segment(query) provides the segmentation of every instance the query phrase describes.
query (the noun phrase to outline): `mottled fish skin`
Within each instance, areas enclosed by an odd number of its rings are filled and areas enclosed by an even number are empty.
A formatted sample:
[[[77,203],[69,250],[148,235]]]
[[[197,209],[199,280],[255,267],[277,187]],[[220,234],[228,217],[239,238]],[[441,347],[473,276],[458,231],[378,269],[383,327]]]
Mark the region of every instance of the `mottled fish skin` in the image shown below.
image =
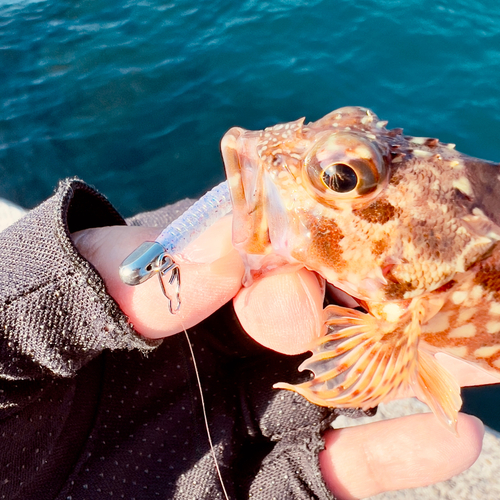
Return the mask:
[[[457,413],[461,405],[460,388],[452,376],[434,360],[433,354],[439,350],[478,365],[500,378],[500,245],[500,170],[498,164],[466,156],[434,138],[404,136],[401,129],[388,129],[368,108],[346,107],[332,112],[317,121],[305,125],[303,119],[253,132],[234,127],[225,134],[221,146],[233,203],[233,243],[243,257],[246,267],[245,286],[264,274],[290,268],[307,267],[360,302],[368,313],[333,305],[326,307],[324,331],[312,349],[313,354],[300,368],[313,371],[314,379],[296,386],[281,383],[277,386],[297,391],[314,403],[327,406],[371,408],[411,386],[418,397],[427,403],[442,422],[455,430]]]

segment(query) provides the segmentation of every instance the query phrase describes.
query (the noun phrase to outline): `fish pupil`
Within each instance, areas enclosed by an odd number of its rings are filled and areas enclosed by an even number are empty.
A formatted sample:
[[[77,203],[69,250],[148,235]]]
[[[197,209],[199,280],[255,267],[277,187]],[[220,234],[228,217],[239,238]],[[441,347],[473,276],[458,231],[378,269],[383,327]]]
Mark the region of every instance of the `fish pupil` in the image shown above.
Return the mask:
[[[321,175],[322,181],[329,189],[339,193],[346,193],[355,189],[358,182],[357,173],[348,165],[340,163],[331,165],[324,169]]]

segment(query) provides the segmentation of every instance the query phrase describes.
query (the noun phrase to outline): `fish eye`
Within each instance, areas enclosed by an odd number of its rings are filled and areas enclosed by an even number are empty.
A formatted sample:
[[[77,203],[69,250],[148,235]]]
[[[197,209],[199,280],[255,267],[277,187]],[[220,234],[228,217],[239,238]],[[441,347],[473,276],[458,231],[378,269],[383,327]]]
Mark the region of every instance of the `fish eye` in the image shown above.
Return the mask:
[[[358,177],[354,169],[353,169],[348,165],[340,163],[331,165],[324,169],[321,175],[321,180],[328,189],[340,193],[345,193],[350,192],[356,188],[358,181]]]
[[[376,143],[355,132],[340,132],[322,137],[309,151],[303,163],[303,177],[307,188],[316,199],[325,205],[335,205],[337,201],[362,200],[367,201],[375,196],[384,185],[387,175],[385,163],[379,148]]]

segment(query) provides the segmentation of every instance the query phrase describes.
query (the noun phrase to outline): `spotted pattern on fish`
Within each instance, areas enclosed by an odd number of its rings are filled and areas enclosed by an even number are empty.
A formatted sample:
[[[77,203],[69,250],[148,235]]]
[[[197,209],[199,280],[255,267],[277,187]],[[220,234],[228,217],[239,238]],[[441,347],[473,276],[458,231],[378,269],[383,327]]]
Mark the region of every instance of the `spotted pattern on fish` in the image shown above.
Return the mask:
[[[312,244],[308,251],[308,255],[314,256],[315,260],[323,265],[333,269],[340,270],[346,267],[348,263],[342,258],[341,242],[344,236],[338,227],[330,220],[326,220],[321,217],[316,218],[312,217],[306,217],[305,222],[306,226],[311,235]],[[300,255],[301,249],[297,248],[291,255],[298,260],[308,257]]]
[[[395,218],[398,212],[396,208],[387,201],[380,201],[376,200],[366,208],[354,211],[354,214],[362,219],[366,220],[367,222],[374,223],[384,224],[391,220]]]
[[[324,311],[326,320],[321,335],[302,367],[314,373],[310,381],[294,386],[284,383],[276,386],[296,391],[315,403],[326,406],[371,408],[395,395],[402,388],[412,387],[418,397],[427,403],[441,421],[454,430],[460,402],[460,388],[452,376],[433,359],[436,352],[445,352],[481,367],[500,378],[500,176],[499,164],[465,156],[454,149],[456,145],[441,143],[437,138],[405,136],[402,129],[391,129],[369,109],[349,106],[332,112],[317,121],[305,125],[304,118],[253,132],[235,127],[227,132],[221,145],[233,202],[233,243],[243,257],[246,269],[244,285],[280,266],[308,267],[359,302],[367,312],[331,304]]]

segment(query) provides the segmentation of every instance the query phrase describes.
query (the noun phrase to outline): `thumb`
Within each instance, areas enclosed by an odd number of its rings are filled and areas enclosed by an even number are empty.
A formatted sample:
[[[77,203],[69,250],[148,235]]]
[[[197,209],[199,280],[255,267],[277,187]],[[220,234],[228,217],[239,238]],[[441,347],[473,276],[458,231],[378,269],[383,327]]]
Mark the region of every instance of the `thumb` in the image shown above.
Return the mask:
[[[198,323],[210,315],[233,297],[240,288],[243,271],[243,265],[237,252],[232,248],[230,219],[224,219],[209,229],[197,240],[186,248],[182,255],[174,257],[180,268],[182,282],[181,291],[181,310],[175,315],[169,312],[168,303],[155,277],[137,286],[130,286],[123,283],[119,277],[118,270],[121,263],[132,251],[145,241],[154,241],[159,232],[157,228],[117,226],[87,229],[73,234],[72,238],[75,245],[84,258],[93,264],[104,280],[109,293],[116,301],[139,333],[149,338],[160,338],[177,333]]]
[[[247,333],[258,342],[269,348],[285,354],[298,354],[308,350],[313,340],[322,334],[324,321],[323,309],[324,287],[324,281],[315,274],[302,268],[299,272],[274,274],[267,276],[257,281],[248,288],[242,288],[233,301],[236,313],[241,324]]]

